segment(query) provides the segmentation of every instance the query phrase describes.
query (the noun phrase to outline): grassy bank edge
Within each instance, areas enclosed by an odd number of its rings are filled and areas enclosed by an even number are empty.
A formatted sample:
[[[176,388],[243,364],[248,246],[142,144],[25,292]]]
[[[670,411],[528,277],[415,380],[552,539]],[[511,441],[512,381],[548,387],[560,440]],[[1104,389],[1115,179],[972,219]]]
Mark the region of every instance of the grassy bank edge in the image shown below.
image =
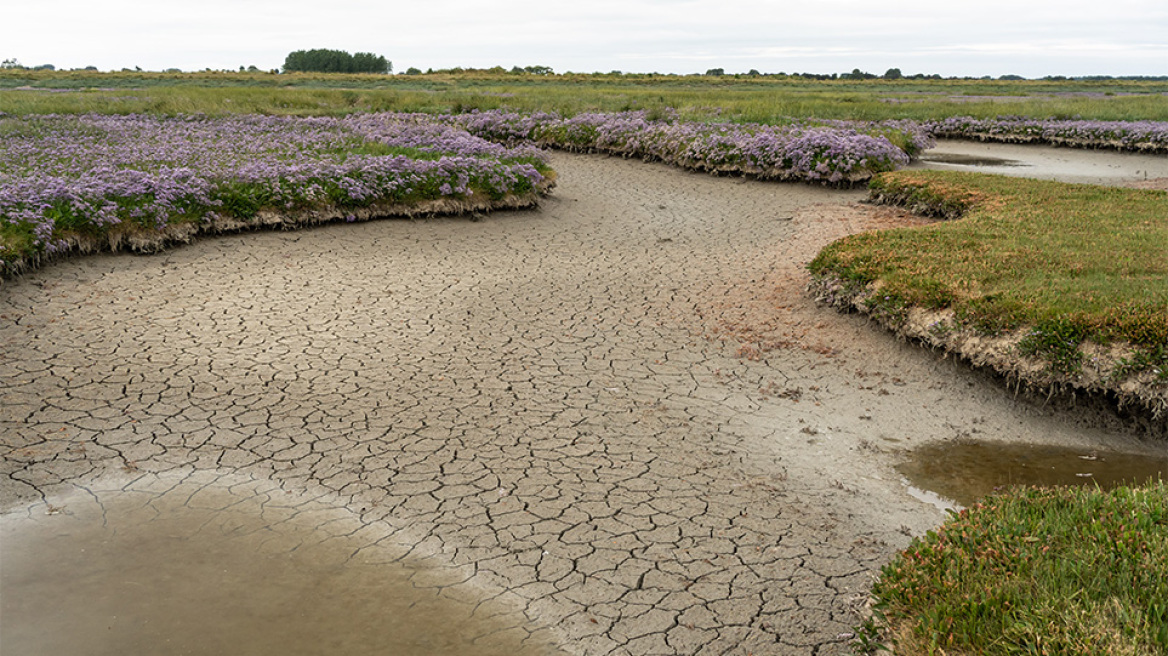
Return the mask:
[[[858,628],[853,646],[862,655],[888,650],[907,656],[919,654],[1161,654],[1168,646],[1168,483],[1162,480],[1106,491],[1090,487],[1013,488],[952,515],[941,527],[918,538],[882,569],[872,592],[872,615]]]
[[[839,309],[865,314],[897,335],[962,358],[976,367],[990,368],[1020,388],[1048,395],[1063,393],[1098,396],[1119,407],[1149,417],[1149,433],[1168,436],[1168,343],[1135,343],[1131,340],[1105,338],[1060,319],[1010,326],[987,326],[976,317],[961,316],[944,300],[952,295],[933,280],[925,280],[914,301],[889,290],[884,279],[857,272],[870,264],[862,248],[850,257],[859,264],[854,268],[827,254],[847,240],[830,245],[811,263],[812,279],[809,291],[819,300]],[[969,185],[953,183],[954,178],[940,172],[929,172],[923,181],[920,172],[905,171],[879,175],[871,182],[869,202],[902,206],[919,215],[954,220],[973,212],[1001,213],[1006,200]],[[1032,184],[1057,184],[1032,180]],[[1014,179],[1012,184],[1028,184]]]
[[[65,234],[68,248],[57,254],[35,253],[7,263],[0,270],[0,281],[26,273],[57,260],[74,256],[105,252],[157,253],[170,247],[189,243],[200,236],[266,229],[293,230],[329,223],[344,222],[361,222],[381,219],[463,215],[535,208],[540,198],[547,195],[555,185],[555,174],[549,171],[537,189],[525,194],[513,194],[495,199],[479,194],[471,194],[463,198],[446,198],[404,203],[376,203],[359,208],[330,206],[309,209],[277,210],[265,208],[248,217],[220,214],[207,221],[178,221],[159,229],[146,229],[123,223],[100,234]]]

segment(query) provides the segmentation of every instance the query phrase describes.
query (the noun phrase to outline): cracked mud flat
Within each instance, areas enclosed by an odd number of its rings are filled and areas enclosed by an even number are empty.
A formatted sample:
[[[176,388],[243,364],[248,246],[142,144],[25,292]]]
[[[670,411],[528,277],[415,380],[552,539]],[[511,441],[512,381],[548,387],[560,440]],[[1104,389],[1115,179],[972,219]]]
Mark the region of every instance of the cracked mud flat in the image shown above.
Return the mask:
[[[382,222],[219,237],[156,256],[96,256],[61,262],[0,286],[0,491],[5,525],[72,520],[69,497],[99,501],[138,490],[244,477],[333,510],[317,519],[321,536],[342,535],[369,549],[386,549],[433,574],[412,586],[488,600],[527,619],[503,623],[529,643],[547,638],[571,654],[844,654],[872,577],[910,538],[942,522],[943,512],[912,497],[894,470],[901,450],[938,440],[978,439],[1148,451],[1157,448],[1105,430],[1086,413],[1058,411],[1015,399],[998,381],[889,336],[860,317],[841,315],[806,299],[804,266],[822,246],[850,232],[917,221],[892,209],[857,206],[864,193],[713,177],[606,157],[554,154],[560,185],[538,212],[496,213],[477,223],[461,218]]]

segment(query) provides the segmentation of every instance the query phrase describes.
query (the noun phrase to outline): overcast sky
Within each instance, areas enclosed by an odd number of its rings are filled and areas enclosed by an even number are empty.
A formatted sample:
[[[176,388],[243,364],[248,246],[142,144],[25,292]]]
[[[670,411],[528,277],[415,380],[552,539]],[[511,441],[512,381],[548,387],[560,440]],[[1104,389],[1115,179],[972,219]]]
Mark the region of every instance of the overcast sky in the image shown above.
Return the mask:
[[[692,73],[720,67],[727,71],[846,73],[856,68],[879,74],[894,66],[907,75],[919,72],[947,76],[1168,75],[1168,3],[1164,0],[905,0],[762,1],[758,0],[481,0],[209,0],[178,2],[163,0],[0,0],[0,59],[15,59],[27,66],[51,64],[59,68],[225,69],[253,65],[266,70],[280,67],[289,51],[328,48],[385,55],[397,71],[416,68],[551,66],[555,71]]]

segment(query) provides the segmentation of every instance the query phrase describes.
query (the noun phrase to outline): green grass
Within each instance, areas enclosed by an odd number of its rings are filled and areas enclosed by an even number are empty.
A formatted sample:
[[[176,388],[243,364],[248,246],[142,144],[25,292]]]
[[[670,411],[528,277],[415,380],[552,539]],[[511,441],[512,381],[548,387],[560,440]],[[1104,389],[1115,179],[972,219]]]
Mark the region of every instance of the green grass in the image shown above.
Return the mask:
[[[919,539],[884,568],[873,590],[878,618],[861,628],[857,646],[869,654],[881,641],[894,640],[896,654],[1066,655],[1107,654],[1139,656],[1168,653],[1168,485],[1162,481],[1135,488],[1122,487],[1108,492],[1090,488],[1026,488],[991,497],[951,517],[943,526]]]
[[[993,117],[1003,114],[1063,118],[1079,117],[1102,120],[1168,120],[1168,82],[1138,81],[844,80],[815,81],[776,76],[762,78],[646,75],[562,75],[548,76],[475,73],[408,76],[239,73],[118,73],[0,70],[0,111],[20,115],[31,113],[247,113],[333,115],[362,111],[421,111],[434,112],[505,108],[523,111],[555,111],[572,116],[580,112],[674,108],[685,118],[716,118],[768,123],[806,118],[876,120],[901,118],[936,119],[957,115]]]
[[[890,201],[962,218],[921,227],[881,231],[851,236],[826,247],[810,265],[813,274],[840,278],[853,285],[878,289],[879,302],[891,307],[952,308],[959,322],[991,333],[1024,327],[1034,329],[1020,347],[1047,358],[1062,371],[1074,369],[1078,343],[1089,340],[1102,344],[1123,340],[1150,351],[1168,344],[1168,193],[1071,184],[998,176],[936,171],[902,171],[878,175],[871,183],[872,194]]]

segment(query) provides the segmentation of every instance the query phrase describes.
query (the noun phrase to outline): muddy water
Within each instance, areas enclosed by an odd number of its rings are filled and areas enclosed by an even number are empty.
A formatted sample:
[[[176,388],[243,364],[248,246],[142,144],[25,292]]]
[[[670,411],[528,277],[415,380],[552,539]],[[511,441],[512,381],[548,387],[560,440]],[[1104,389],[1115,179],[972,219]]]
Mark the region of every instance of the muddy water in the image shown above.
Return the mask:
[[[921,156],[921,161],[927,165],[932,164],[949,164],[961,166],[987,167],[1026,166],[1022,161],[986,156],[978,156],[960,153],[935,153],[927,152]]]
[[[940,506],[970,505],[980,498],[1006,486],[1017,485],[1057,486],[1062,485],[1096,485],[1108,489],[1124,484],[1136,484],[1160,477],[1168,478],[1168,455],[1154,455],[1072,448],[1049,445],[997,444],[973,441],[929,444],[910,453],[908,459],[897,468],[912,487],[915,496]]]
[[[1067,182],[1122,186],[1143,181],[1168,177],[1168,156],[1030,145],[1003,144],[942,140],[934,148],[924,152],[921,157],[911,168],[919,168],[976,172],[1056,180]]]
[[[141,489],[71,494],[0,518],[0,644],[5,655],[36,654],[261,654],[528,655],[554,653],[524,630],[524,619],[512,610],[458,590],[457,580],[435,580],[434,574],[379,546],[371,534],[328,505],[271,490],[182,483],[161,492]]]

